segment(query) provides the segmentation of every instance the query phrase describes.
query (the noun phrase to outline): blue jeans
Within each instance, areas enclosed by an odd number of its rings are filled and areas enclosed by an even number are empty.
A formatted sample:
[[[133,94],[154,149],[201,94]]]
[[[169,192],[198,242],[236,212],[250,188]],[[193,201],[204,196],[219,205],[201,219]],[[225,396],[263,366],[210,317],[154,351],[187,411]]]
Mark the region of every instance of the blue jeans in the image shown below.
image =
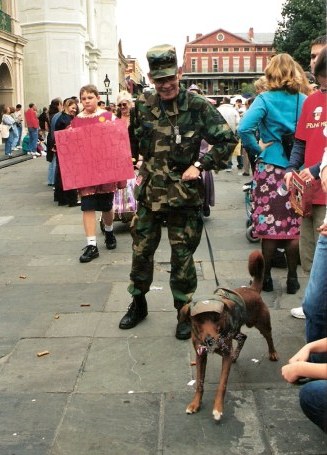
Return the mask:
[[[306,342],[312,342],[327,337],[327,236],[320,235],[316,247],[312,266],[308,283],[305,292],[303,304],[303,310],[306,317]],[[327,361],[327,355],[321,354],[315,354],[311,356],[311,360],[318,361]]]
[[[16,124],[13,124],[12,127],[13,134],[14,134],[12,142],[12,148],[15,148],[19,137],[18,129]]]
[[[49,164],[48,171],[48,185],[54,185],[55,181],[56,163],[56,155],[55,153],[52,160]]]
[[[304,413],[312,422],[320,427],[323,431],[327,433],[327,380],[315,380],[306,384],[301,388],[299,396],[300,400],[300,405]]]
[[[16,131],[12,128],[11,128],[9,133],[9,137],[5,140],[5,154],[6,156],[10,156],[12,154],[12,150],[13,146],[16,136]]]
[[[29,138],[29,152],[35,152],[37,151],[38,133],[38,128],[28,128]]]
[[[21,144],[22,130],[22,125],[20,124],[21,125],[16,124],[17,132],[17,137],[15,143],[14,142],[13,147],[16,147],[20,145]]]

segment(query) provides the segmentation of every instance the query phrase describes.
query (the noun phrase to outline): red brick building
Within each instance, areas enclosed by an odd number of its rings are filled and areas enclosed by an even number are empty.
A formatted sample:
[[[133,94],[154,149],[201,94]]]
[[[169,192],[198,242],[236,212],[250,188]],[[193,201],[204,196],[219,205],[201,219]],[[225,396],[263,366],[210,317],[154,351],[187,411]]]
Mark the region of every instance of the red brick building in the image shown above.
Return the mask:
[[[188,38],[184,49],[183,68],[183,82],[187,88],[192,84],[201,84],[205,95],[218,99],[225,95],[233,95],[242,93],[242,84],[250,84],[262,75],[267,64],[274,51],[272,44],[274,36],[274,33],[259,33],[255,35],[252,27],[247,34],[242,33],[234,34],[223,29],[219,29],[205,35],[197,34],[195,40],[190,42]]]
[[[144,77],[138,61],[136,58],[133,58],[128,55],[126,58],[127,63],[127,67],[125,71],[125,80],[127,89],[131,94],[132,96],[136,96],[142,93],[143,89],[145,85],[145,79]]]

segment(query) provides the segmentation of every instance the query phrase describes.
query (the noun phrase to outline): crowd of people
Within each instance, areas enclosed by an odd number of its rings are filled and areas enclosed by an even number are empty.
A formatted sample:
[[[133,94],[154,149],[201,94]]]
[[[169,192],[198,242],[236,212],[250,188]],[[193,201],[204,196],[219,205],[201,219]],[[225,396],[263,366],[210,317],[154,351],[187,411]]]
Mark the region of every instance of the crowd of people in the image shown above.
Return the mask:
[[[231,170],[233,155],[237,157],[237,166],[244,176],[252,175],[253,225],[254,235],[260,239],[265,265],[263,291],[270,292],[275,289],[271,270],[277,248],[285,252],[287,269],[286,292],[294,295],[300,287],[297,271],[299,265],[310,274],[302,308],[292,310],[292,316],[306,318],[306,344],[282,369],[282,375],[289,383],[308,376],[308,382],[301,391],[300,403],[306,415],[326,433],[327,429],[327,276],[326,263],[327,222],[326,213],[327,174],[326,131],[327,49],[325,36],[313,41],[311,48],[311,69],[316,82],[309,81],[299,64],[289,54],[279,54],[272,57],[262,76],[254,83],[256,94],[243,105],[240,98],[233,103],[226,96],[218,107],[210,103],[194,83],[188,90],[180,82],[183,73],[178,65],[175,48],[170,45],[155,46],[146,53],[149,66],[148,78],[155,88],[140,95],[134,104],[128,91],[119,92],[116,106],[106,107],[94,85],[86,85],[80,89],[79,98],[71,97],[63,101],[56,97],[38,118],[36,105],[31,103],[24,116],[28,133],[28,153],[37,154],[39,130],[47,141],[48,185],[55,187],[55,199],[59,205],[81,206],[86,245],[78,261],[86,263],[98,258],[96,211],[100,211],[106,249],[114,249],[118,245],[113,230],[113,204],[115,190],[126,187],[127,181],[110,182],[64,191],[60,163],[56,148],[55,132],[68,128],[82,128],[86,125],[121,120],[126,127],[130,141],[132,162],[137,170],[133,186],[137,207],[131,224],[132,248],[132,263],[128,290],[132,300],[119,324],[121,330],[131,329],[148,316],[147,297],[153,278],[155,253],[160,243],[162,226],[166,226],[171,250],[170,288],[177,316],[176,339],[185,340],[191,337],[191,323],[179,317],[183,306],[191,301],[197,287],[197,276],[193,256],[201,239],[204,216],[209,216],[214,194],[212,171]],[[289,199],[289,190],[294,170],[313,189],[311,217],[304,217],[296,212]],[[20,104],[14,111],[6,106],[1,121],[11,127],[4,152],[10,156],[12,148],[19,146],[22,134],[22,113]],[[292,136],[290,150],[285,146],[285,139]]]
[[[5,156],[11,158],[13,157],[12,152],[18,150],[22,148],[21,142],[22,134],[22,123],[23,119],[22,112],[22,108],[21,104],[17,104],[16,108],[10,106],[4,105],[1,113],[1,132],[2,138],[5,143]]]

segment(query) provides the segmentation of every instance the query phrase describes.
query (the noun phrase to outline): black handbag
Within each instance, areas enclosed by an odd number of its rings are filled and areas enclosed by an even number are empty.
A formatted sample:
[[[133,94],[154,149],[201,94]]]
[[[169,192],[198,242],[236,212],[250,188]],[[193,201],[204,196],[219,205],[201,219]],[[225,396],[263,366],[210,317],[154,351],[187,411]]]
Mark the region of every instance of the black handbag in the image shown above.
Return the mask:
[[[291,153],[293,146],[295,138],[295,131],[296,129],[298,117],[298,112],[299,94],[297,94],[296,113],[294,132],[294,133],[287,133],[281,136],[281,140],[284,151],[288,160],[290,159]]]
[[[295,134],[293,133],[287,133],[281,136],[281,142],[286,156],[289,161],[291,154],[295,138]]]

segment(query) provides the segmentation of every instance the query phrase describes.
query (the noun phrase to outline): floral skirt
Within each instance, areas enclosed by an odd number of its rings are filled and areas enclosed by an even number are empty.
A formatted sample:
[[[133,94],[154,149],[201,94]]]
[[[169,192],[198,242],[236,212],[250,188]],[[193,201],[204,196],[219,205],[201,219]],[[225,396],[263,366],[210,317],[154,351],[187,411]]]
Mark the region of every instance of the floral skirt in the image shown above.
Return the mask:
[[[293,210],[289,201],[289,194],[282,196],[278,194],[277,190],[284,182],[283,178],[286,170],[270,164],[259,162],[256,166],[253,185],[253,203],[252,219],[254,236],[266,239],[298,239],[302,218]]]

